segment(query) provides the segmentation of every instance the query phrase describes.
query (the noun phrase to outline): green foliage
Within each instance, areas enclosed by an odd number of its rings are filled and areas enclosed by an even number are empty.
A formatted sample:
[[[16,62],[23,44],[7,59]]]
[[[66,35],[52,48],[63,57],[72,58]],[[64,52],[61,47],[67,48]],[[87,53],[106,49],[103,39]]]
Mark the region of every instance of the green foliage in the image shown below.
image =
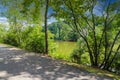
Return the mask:
[[[16,39],[15,33],[8,31],[5,38],[3,38],[3,43],[8,44],[15,46],[19,46],[19,45]]]
[[[72,51],[74,52],[71,53],[71,56],[72,62],[81,63],[81,55],[84,53],[82,51],[84,50],[76,49]]]
[[[113,72],[118,73],[116,74],[120,74],[120,52],[118,52],[118,54],[115,59],[113,65],[112,63]]]
[[[6,33],[6,29],[5,31],[6,26],[2,24],[0,24],[0,35],[1,33],[0,38],[0,42],[3,42],[3,38],[4,40]]]
[[[35,27],[28,27],[31,28],[31,29],[28,30],[32,30],[29,33],[27,33],[27,37],[26,38],[24,38],[24,42],[23,45],[24,45],[24,48],[31,51],[34,51],[34,52],[40,52],[40,53],[44,53],[45,51],[44,51],[45,50],[45,37],[43,32],[41,32],[42,29],[41,29],[41,27],[37,27],[35,26]],[[26,31],[26,30],[25,30]],[[26,32],[25,33],[26,33]]]
[[[60,19],[65,22],[69,24],[73,29],[74,30],[79,34],[83,41],[81,42],[85,45],[78,49],[84,48],[84,53],[88,53],[90,55],[88,55],[90,60],[91,66],[92,66],[105,69],[107,70],[111,70],[115,68],[112,67],[113,62],[118,54],[116,51],[119,52],[120,48],[120,43],[119,45],[120,37],[119,39],[120,33],[120,27],[119,20],[118,16],[120,16],[120,11],[118,7],[120,7],[118,4],[119,4],[119,1],[111,2],[110,1],[112,0],[107,0],[108,5],[104,6],[103,7],[103,3],[107,3],[103,0],[99,1],[87,0],[56,0],[58,1],[53,1],[53,3],[52,7],[54,11],[53,15],[59,20]],[[95,12],[98,11],[99,11],[100,14],[99,15]],[[115,48],[115,45],[118,44],[117,48]],[[98,7],[95,6],[99,6],[101,10],[100,11]],[[77,52],[75,51],[74,52],[77,56]],[[73,34],[70,35],[70,36],[71,37]],[[91,5],[88,4],[92,3],[91,4]]]
[[[28,50],[33,51],[39,53],[44,53],[45,51],[45,35],[43,31],[42,33],[42,27],[38,26],[33,26],[35,27],[29,27],[25,29],[23,33],[24,33],[23,42],[22,47]],[[53,37],[54,35],[49,32],[48,35],[49,35],[48,40],[50,45],[48,46],[50,46],[49,51],[53,50],[52,49],[53,43]],[[28,34],[26,35],[24,35],[24,34]]]
[[[83,39],[81,38],[79,38],[77,42],[77,46],[70,55],[71,57],[72,62],[73,62],[86,65],[90,65],[89,55],[88,54],[86,46]]]
[[[68,35],[67,33],[68,41],[77,41],[77,40],[79,37],[77,33],[71,30],[72,31],[69,31]]]
[[[71,41],[77,41],[78,37],[79,38],[78,34],[71,29],[68,24],[67,24],[63,22],[55,22],[53,23],[49,25],[48,24],[48,28],[51,32],[52,33],[56,36],[54,36],[55,40]]]
[[[42,33],[42,27],[38,26],[27,26],[25,27],[24,27],[20,34],[22,35],[21,38],[21,42],[19,45],[17,38],[18,38],[17,33],[17,32],[11,29],[8,30],[4,38],[2,39],[4,43],[19,47],[23,48],[27,50],[39,53],[44,53],[45,51],[45,35],[43,31]],[[48,36],[49,46],[49,50],[50,52],[54,52],[54,47],[55,49],[54,44],[54,40],[53,39],[54,35],[49,32],[48,31],[49,38]]]
[[[10,28],[9,26],[8,31],[6,37],[4,38],[4,42],[8,44],[9,44],[23,48],[31,51],[43,53],[45,52],[45,35],[43,31],[42,33],[42,27],[38,27],[43,25],[43,20],[44,20],[43,18],[45,6],[45,1],[43,0],[19,0],[21,1],[15,0],[10,0],[12,1],[7,0],[4,0],[0,1],[0,2],[4,3],[2,4],[6,9],[7,7],[6,13],[5,11],[5,16],[7,17],[9,24]],[[49,51],[51,51],[52,48],[51,47],[53,42],[52,38],[53,40],[53,36],[49,31],[48,34],[49,36],[48,41],[50,41],[49,45],[50,45]],[[35,25],[40,25],[38,26]]]

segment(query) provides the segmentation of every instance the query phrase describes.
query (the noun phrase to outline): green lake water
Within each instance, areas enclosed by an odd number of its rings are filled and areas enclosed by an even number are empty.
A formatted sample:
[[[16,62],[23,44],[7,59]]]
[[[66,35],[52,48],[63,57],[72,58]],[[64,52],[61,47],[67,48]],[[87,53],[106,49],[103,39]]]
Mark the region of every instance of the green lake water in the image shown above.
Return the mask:
[[[58,41],[54,42],[56,43],[56,49],[55,53],[53,53],[54,58],[55,57],[64,59],[69,60],[70,56],[70,55],[72,52],[76,47],[76,42],[72,42],[62,41]]]

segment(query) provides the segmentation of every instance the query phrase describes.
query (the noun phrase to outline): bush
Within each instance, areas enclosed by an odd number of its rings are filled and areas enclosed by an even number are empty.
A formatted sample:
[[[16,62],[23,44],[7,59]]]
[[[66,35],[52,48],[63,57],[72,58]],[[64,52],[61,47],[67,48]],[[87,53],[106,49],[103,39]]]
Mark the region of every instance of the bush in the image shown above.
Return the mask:
[[[19,45],[16,39],[15,34],[10,31],[5,35],[7,36],[3,39],[3,43],[8,44],[15,46],[18,46]]]
[[[113,68],[117,74],[120,74],[120,52],[118,52],[118,54],[115,59],[113,63],[112,69]]]
[[[36,52],[39,53],[37,52],[44,53],[45,51],[45,43],[44,34],[42,33],[34,34],[30,33],[26,39],[25,42],[25,47],[24,45],[25,49],[26,49],[30,51]]]
[[[36,52],[39,53],[44,53],[45,51],[45,34],[46,33],[42,32],[42,27],[36,26],[32,27],[29,27],[24,30],[23,34],[24,36],[23,35],[23,40],[22,47],[30,51]],[[53,35],[49,32],[48,31],[49,38],[48,36],[49,46],[52,46],[53,40],[52,41]],[[53,48],[49,48],[49,51],[53,50],[51,49]]]
[[[27,26],[23,28],[22,28],[19,34],[17,32],[15,29],[9,29],[4,39],[3,40],[4,43],[19,47],[20,47],[29,51],[32,51],[38,53],[44,53],[45,51],[45,34],[42,30],[42,27],[38,26]],[[49,51],[52,52],[54,51],[54,47],[53,46],[54,42],[53,37],[55,36],[48,31],[48,35],[49,47]],[[20,42],[19,40],[20,38]]]
[[[81,64],[88,65],[90,64],[89,55],[86,53],[88,53],[86,49],[87,49],[84,42],[80,37],[77,42],[77,48],[74,50],[73,51],[71,54],[71,61],[74,62]]]
[[[82,50],[78,49],[77,49],[73,50],[73,51],[70,56],[70,57],[72,61],[72,62],[81,63],[81,60]]]

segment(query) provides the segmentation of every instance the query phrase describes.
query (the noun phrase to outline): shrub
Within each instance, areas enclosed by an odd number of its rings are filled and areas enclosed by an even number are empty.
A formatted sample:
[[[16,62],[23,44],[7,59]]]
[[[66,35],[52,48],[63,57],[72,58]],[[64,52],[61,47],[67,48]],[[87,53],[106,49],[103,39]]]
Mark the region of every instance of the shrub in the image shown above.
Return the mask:
[[[32,27],[29,27],[24,30],[23,35],[24,35],[23,38],[24,36],[23,40],[22,47],[30,51],[36,52],[39,53],[44,53],[45,51],[45,35],[43,31],[42,33],[42,27],[36,26]],[[50,52],[53,48],[52,49],[53,42],[53,38],[54,34],[53,36],[50,32],[48,32],[49,38],[48,36],[49,46],[51,46],[49,49]]]
[[[82,50],[78,49],[77,49],[73,50],[73,51],[70,56],[72,61],[72,62],[81,63],[81,60]]]
[[[10,31],[5,35],[7,36],[3,39],[3,43],[8,44],[15,46],[18,46],[19,45],[16,39],[16,38],[15,34]]]

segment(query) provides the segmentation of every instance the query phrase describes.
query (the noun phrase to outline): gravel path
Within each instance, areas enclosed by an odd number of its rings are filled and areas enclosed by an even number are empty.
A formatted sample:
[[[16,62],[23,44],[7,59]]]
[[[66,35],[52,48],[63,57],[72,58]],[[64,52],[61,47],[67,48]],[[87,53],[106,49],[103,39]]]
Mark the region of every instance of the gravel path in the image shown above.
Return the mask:
[[[39,56],[35,54],[31,53],[28,53],[24,51],[17,48],[10,47],[0,44],[0,80],[115,80],[111,78],[110,77],[98,75],[93,73],[90,73],[86,71],[79,69],[75,67],[61,64],[60,63],[59,61],[50,59],[43,56]]]

